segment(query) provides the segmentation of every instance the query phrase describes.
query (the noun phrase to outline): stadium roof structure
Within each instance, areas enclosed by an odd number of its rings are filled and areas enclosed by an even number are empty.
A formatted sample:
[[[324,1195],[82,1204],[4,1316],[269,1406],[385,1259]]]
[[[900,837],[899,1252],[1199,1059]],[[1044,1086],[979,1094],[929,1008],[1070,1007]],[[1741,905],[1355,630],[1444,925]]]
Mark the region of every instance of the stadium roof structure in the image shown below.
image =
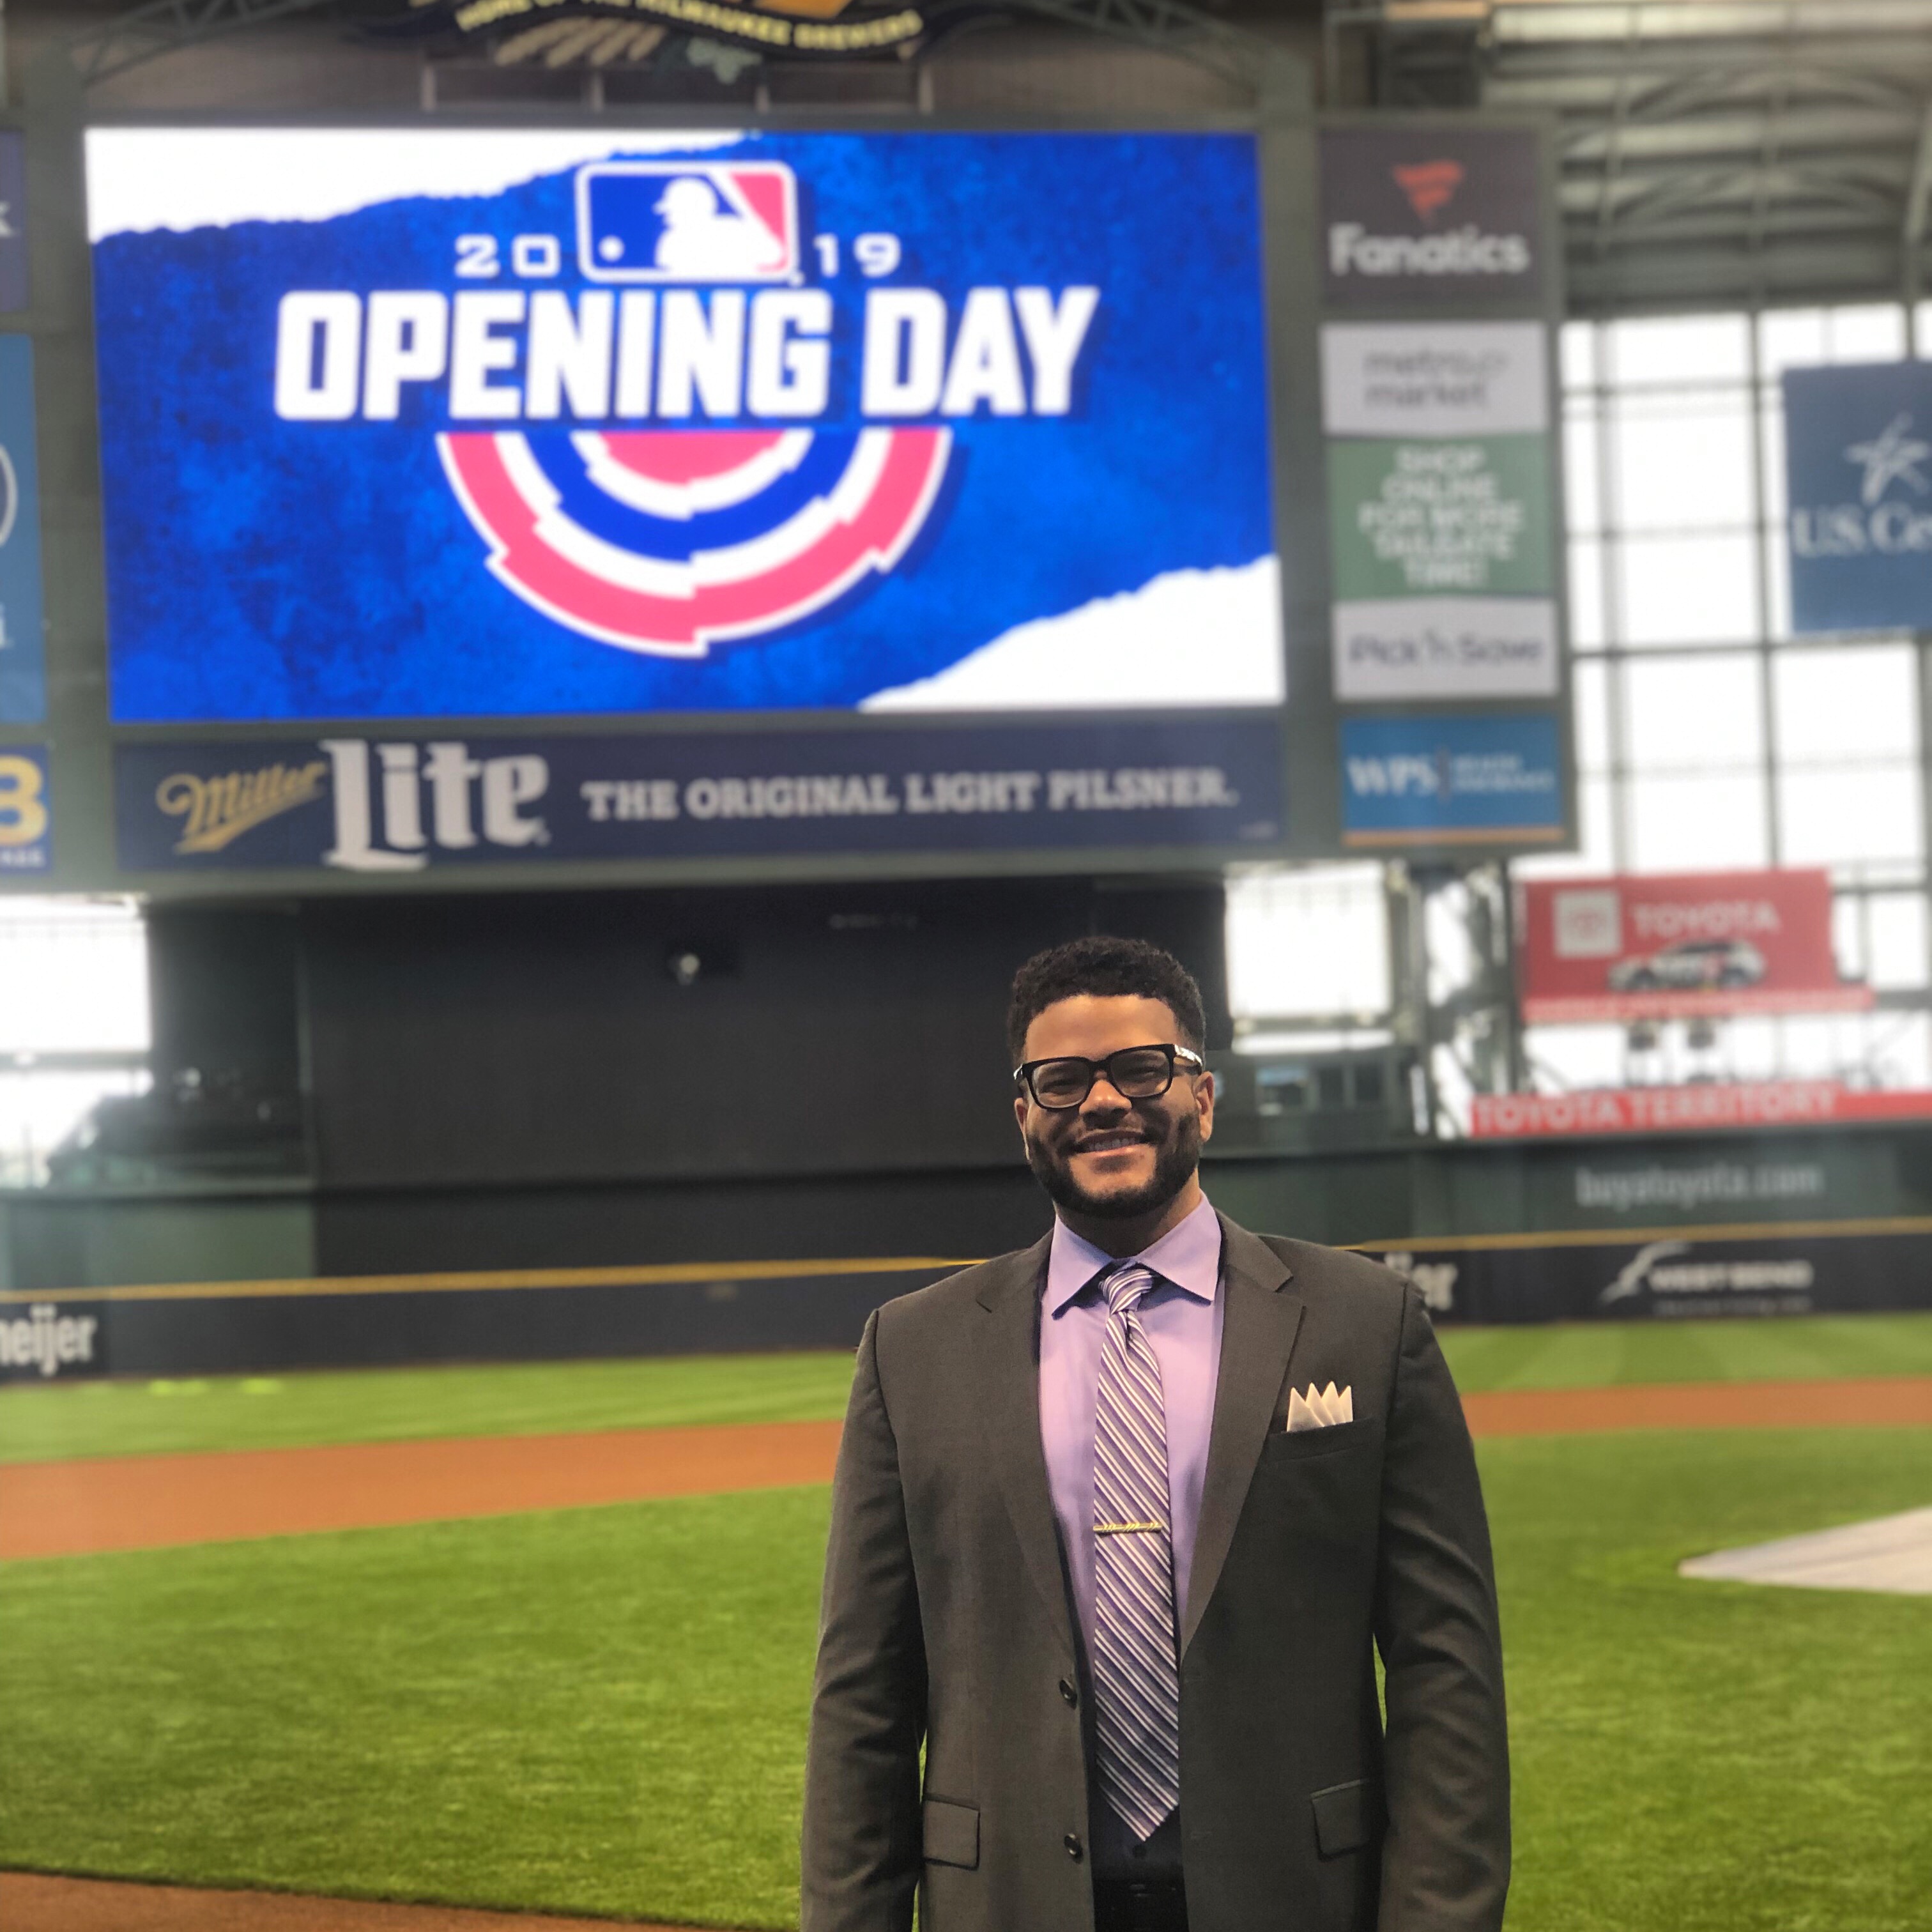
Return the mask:
[[[1375,105],[1394,109],[1480,107],[1545,113],[1557,124],[1570,304],[1585,314],[1720,304],[1913,297],[1928,285],[1928,204],[1932,204],[1932,0],[1330,0],[1324,21],[1334,74],[1355,44],[1368,53],[1367,94]]]

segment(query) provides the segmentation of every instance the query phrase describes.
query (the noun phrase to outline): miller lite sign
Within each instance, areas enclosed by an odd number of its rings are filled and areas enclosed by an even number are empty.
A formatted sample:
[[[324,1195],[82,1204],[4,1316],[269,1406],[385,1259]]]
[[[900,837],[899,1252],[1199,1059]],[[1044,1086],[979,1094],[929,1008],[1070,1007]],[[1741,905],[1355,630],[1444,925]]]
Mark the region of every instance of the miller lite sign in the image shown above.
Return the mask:
[[[113,718],[142,723],[844,709],[925,712],[1275,706],[1284,696],[1280,598],[1272,526],[1255,145],[1238,135],[880,134],[114,128],[87,136],[101,404]]]

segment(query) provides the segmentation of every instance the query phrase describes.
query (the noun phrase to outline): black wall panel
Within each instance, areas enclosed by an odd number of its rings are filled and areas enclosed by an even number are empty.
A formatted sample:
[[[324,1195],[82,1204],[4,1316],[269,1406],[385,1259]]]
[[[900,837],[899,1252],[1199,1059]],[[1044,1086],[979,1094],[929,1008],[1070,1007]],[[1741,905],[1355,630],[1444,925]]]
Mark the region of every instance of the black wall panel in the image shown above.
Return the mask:
[[[1227,1028],[1219,885],[1099,890],[1084,880],[682,892],[559,894],[308,903],[300,915],[310,1091],[320,1179],[324,1188],[659,1180],[708,1176],[849,1175],[1016,1166],[1017,1150],[1007,1106],[1003,1014],[1013,968],[1032,950],[1106,925],[1181,945],[1210,994],[1217,1036]]]

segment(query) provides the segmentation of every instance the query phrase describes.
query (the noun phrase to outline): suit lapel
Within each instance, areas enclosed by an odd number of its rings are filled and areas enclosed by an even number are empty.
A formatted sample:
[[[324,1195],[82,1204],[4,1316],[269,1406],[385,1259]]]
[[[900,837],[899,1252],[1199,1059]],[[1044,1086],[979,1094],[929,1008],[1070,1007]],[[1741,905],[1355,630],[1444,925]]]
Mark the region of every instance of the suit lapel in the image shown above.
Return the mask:
[[[1226,1298],[1207,1472],[1190,1576],[1181,1647],[1184,1655],[1218,1582],[1286,1374],[1305,1304],[1288,1286],[1292,1272],[1262,1242],[1223,1217],[1222,1289]]]
[[[980,1384],[980,1407],[988,1450],[1027,1566],[1066,1659],[1075,1657],[1072,1618],[1054,1515],[1040,1424],[1036,1324],[1037,1290],[1051,1245],[1051,1233],[1033,1247],[1012,1257],[1002,1271],[980,1290],[977,1299],[990,1317],[986,1343],[974,1351]]]

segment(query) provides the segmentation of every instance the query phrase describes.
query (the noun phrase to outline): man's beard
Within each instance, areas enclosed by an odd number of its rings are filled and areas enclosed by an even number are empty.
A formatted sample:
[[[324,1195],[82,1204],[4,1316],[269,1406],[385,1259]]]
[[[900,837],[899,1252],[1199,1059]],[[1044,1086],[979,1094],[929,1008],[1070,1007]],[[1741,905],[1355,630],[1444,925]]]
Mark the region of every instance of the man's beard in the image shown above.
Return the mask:
[[[1046,1148],[1028,1135],[1024,1143],[1028,1165],[1051,1199],[1060,1208],[1100,1219],[1124,1220],[1158,1212],[1178,1196],[1198,1166],[1202,1145],[1198,1118],[1190,1113],[1178,1118],[1166,1142],[1158,1148],[1154,1172],[1145,1184],[1132,1190],[1103,1195],[1090,1194],[1079,1184],[1070,1169],[1070,1156]]]

